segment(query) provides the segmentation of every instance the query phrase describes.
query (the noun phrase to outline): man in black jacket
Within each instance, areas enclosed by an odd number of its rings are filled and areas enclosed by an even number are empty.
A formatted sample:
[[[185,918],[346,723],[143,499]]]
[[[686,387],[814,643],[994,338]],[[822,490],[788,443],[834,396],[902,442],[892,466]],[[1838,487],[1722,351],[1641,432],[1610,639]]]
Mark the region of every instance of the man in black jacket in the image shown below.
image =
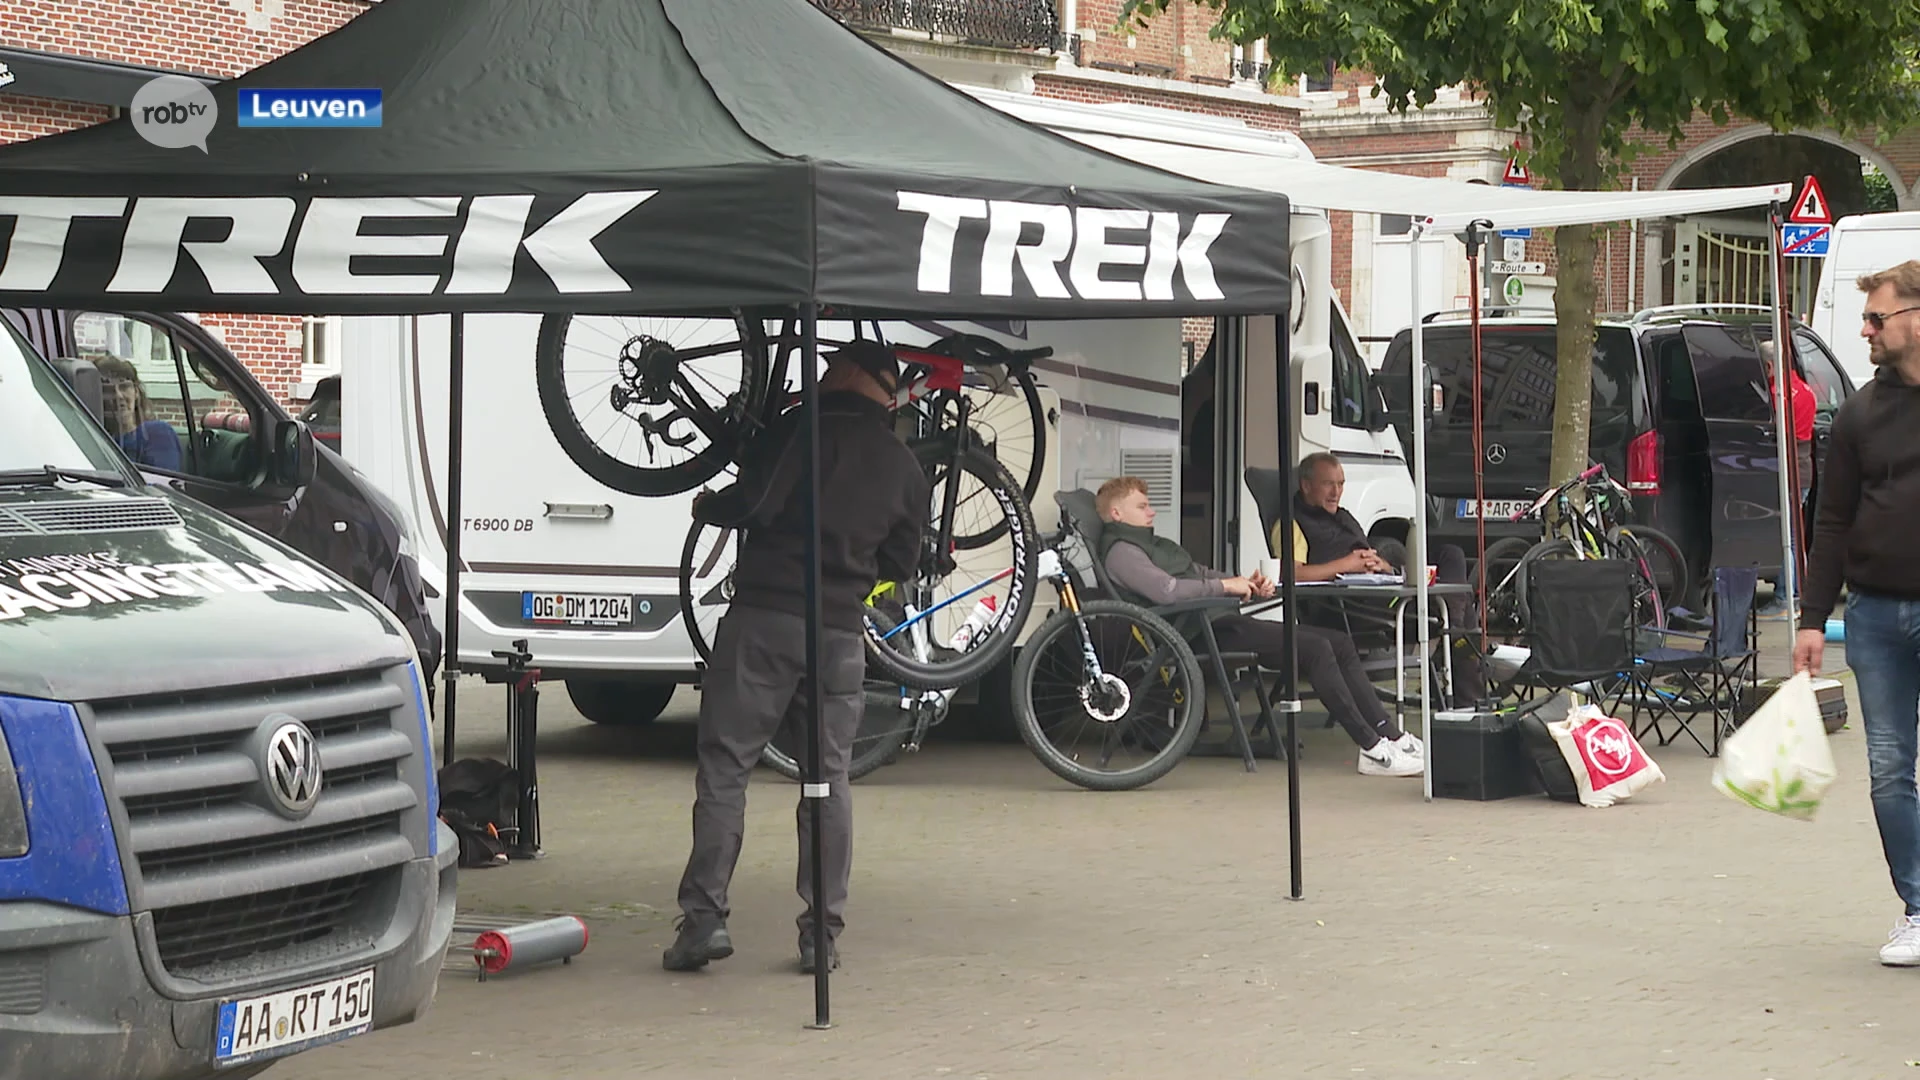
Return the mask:
[[[1920,261],[1911,261],[1858,279],[1866,295],[1862,331],[1877,369],[1874,378],[1846,401],[1835,418],[1824,463],[1794,655],[1796,670],[1819,674],[1824,651],[1824,630],[1843,582],[1849,590],[1845,618],[1847,662],[1856,675],[1868,756],[1871,800],[1893,884],[1906,909],[1879,955],[1883,965],[1920,967],[1920,800],[1916,791],[1916,760],[1920,735],[1920,559],[1914,555],[1914,539],[1920,532],[1920,403]]]
[[[732,954],[727,891],[741,849],[748,777],[784,720],[795,731],[806,730],[809,694],[805,678],[805,429],[801,410],[793,409],[755,443],[735,485],[697,500],[693,514],[702,521],[746,530],[733,576],[734,597],[715,634],[711,662],[705,674],[698,734],[692,853],[680,884],[678,936],[662,958],[667,970],[689,971]],[[828,790],[822,809],[825,896],[816,900],[811,889],[811,816],[804,795],[798,809],[801,968],[814,971],[814,920],[825,919],[830,941],[842,930],[851,859],[851,804],[847,770],[864,703],[863,604],[878,581],[910,581],[919,563],[922,527],[929,515],[929,484],[913,456],[892,431],[890,410],[900,376],[891,348],[875,342],[854,342],[833,353],[820,385],[820,492],[822,771]],[[830,949],[827,964],[837,966],[837,949]]]

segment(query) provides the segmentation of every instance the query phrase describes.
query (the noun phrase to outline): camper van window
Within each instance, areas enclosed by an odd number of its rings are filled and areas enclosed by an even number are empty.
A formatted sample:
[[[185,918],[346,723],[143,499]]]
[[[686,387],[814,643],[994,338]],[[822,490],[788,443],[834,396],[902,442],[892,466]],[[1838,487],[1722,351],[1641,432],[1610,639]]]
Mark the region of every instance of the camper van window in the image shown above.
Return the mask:
[[[1366,395],[1371,392],[1368,368],[1335,308],[1330,317],[1333,391],[1331,406],[1333,424],[1349,428],[1367,428]]]
[[[0,470],[37,469],[50,464],[59,468],[123,470],[125,466],[83,409],[64,393],[59,375],[37,359],[10,323],[0,322]]]

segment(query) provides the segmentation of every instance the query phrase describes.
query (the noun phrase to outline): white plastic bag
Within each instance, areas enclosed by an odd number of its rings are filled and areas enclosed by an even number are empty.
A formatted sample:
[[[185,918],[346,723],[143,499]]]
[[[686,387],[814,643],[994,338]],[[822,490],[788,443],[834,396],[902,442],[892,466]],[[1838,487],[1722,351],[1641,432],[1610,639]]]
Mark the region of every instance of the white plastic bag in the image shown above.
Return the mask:
[[[1713,773],[1713,784],[1731,797],[1756,808],[1802,820],[1812,820],[1825,793],[1837,775],[1821,712],[1808,673],[1799,673],[1785,683],[1724,743]]]

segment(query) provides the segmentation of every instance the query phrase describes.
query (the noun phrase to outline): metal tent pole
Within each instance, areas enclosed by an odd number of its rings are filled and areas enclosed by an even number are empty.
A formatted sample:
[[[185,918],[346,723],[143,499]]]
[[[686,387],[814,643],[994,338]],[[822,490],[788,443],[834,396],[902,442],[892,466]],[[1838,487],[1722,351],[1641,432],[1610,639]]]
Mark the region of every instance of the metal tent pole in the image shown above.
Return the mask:
[[[1778,594],[1785,601],[1790,628],[1798,625],[1799,610],[1796,584],[1797,578],[1795,525],[1798,517],[1792,473],[1795,466],[1794,433],[1788,421],[1791,383],[1788,368],[1792,361],[1791,334],[1787,319],[1787,301],[1783,294],[1782,212],[1777,200],[1769,208],[1769,244],[1773,299],[1774,347],[1775,356],[1774,405],[1777,450],[1779,457],[1778,481],[1782,547],[1782,568],[1777,583]]]
[[[442,764],[453,761],[455,748],[457,681],[460,669],[459,652],[462,514],[464,361],[464,313],[455,312],[451,317],[449,342],[448,429],[449,446],[445,596],[446,607],[442,672],[445,686],[443,716],[444,726]]]
[[[1412,428],[1414,482],[1416,494],[1412,531],[1413,542],[1412,565],[1407,569],[1416,579],[1422,741],[1428,748],[1428,760],[1422,774],[1424,799],[1429,802],[1433,799],[1431,737],[1429,596],[1425,569],[1428,563],[1427,545],[1426,416],[1430,403],[1425,385],[1424,324],[1421,309],[1421,281],[1419,246],[1427,226],[1425,220],[1416,220],[1412,225],[1410,246],[1412,303],[1411,352],[1412,407],[1409,421]]]
[[[1287,764],[1290,877],[1290,900],[1303,899],[1303,885],[1300,780],[1297,723],[1300,710],[1296,639],[1297,620],[1293,493],[1298,491],[1290,409],[1291,358],[1290,313],[1276,316],[1276,427],[1281,488],[1278,511],[1280,594],[1282,605],[1283,651],[1279,708],[1285,715],[1285,751]],[[1245,365],[1241,364],[1241,380],[1244,387]]]
[[[824,1030],[831,1027],[829,977],[831,965],[830,942],[824,908],[823,805],[829,793],[821,779],[823,698],[820,655],[823,615],[820,592],[820,449],[818,375],[818,306],[810,302],[803,307],[801,389],[807,436],[805,477],[806,533],[804,572],[804,592],[807,611],[805,630],[805,683],[807,690],[807,739],[805,780],[802,790],[810,820],[811,885],[813,905],[815,1019],[808,1027]]]

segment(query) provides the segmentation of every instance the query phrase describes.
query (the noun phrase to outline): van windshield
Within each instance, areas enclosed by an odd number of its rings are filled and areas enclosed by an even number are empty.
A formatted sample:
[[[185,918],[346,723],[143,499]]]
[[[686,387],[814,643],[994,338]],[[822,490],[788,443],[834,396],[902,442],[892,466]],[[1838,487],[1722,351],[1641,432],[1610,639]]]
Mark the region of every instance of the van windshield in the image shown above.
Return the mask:
[[[100,470],[124,475],[125,467],[121,456],[85,412],[66,392],[59,375],[36,355],[5,320],[0,320],[0,473],[41,470],[48,466],[63,469]]]

